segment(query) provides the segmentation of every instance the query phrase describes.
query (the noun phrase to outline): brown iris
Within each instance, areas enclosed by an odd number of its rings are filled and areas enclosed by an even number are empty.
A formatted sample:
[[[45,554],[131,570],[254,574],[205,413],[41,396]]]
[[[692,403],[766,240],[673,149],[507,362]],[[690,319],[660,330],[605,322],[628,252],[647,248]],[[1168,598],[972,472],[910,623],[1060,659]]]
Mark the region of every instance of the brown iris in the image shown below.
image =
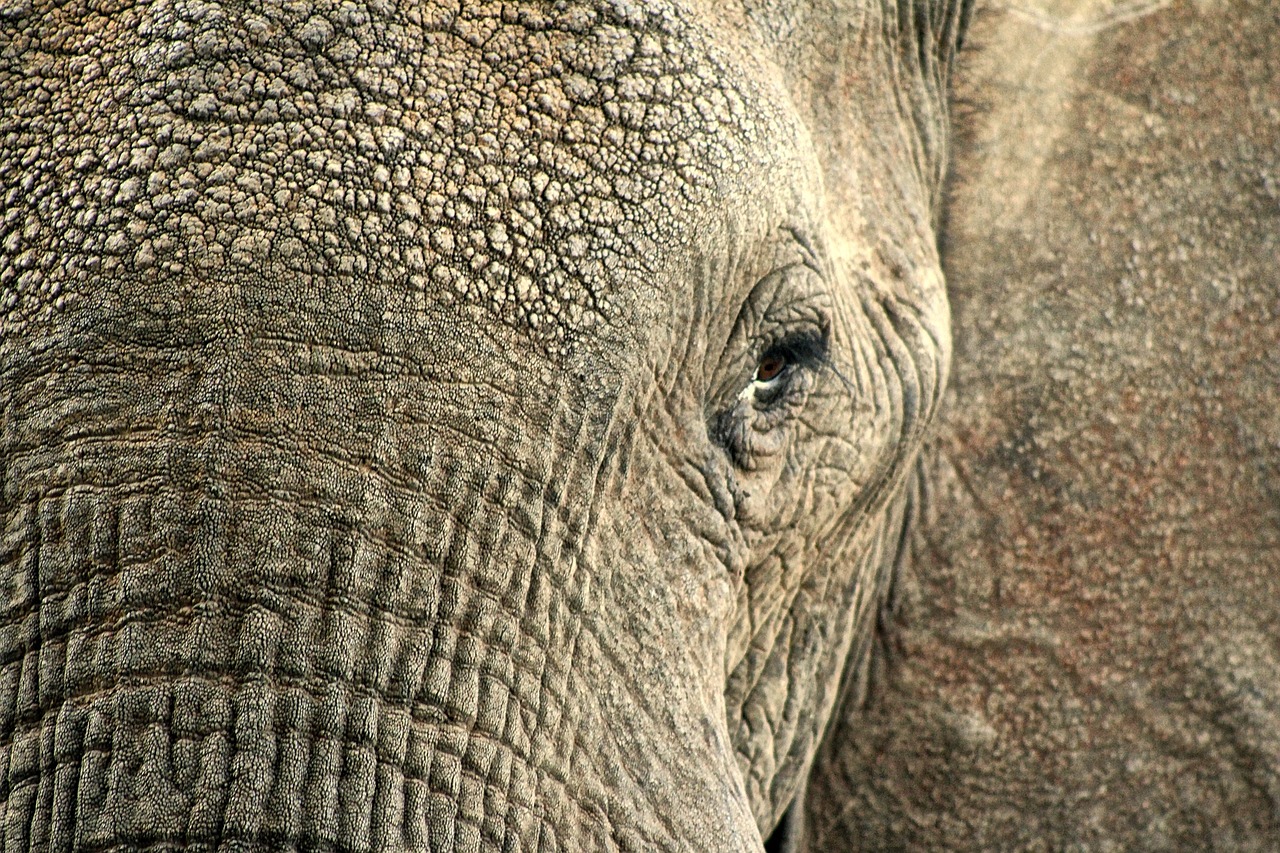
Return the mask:
[[[787,360],[784,355],[775,353],[765,354],[758,365],[756,373],[756,381],[769,382],[781,374],[787,365]]]

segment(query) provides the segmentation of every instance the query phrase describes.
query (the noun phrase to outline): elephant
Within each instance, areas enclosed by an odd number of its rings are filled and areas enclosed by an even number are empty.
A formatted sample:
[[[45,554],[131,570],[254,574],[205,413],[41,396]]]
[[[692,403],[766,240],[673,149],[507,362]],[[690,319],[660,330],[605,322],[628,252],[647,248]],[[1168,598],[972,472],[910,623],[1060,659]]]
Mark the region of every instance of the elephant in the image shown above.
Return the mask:
[[[942,240],[953,317],[954,367],[936,435],[923,455],[913,523],[862,692],[837,713],[806,789],[810,849],[961,850],[1280,850],[1280,277],[1280,12],[1265,1],[1120,3],[1020,0],[976,17],[968,40],[983,47],[961,58],[955,97],[968,105],[957,129]]]
[[[950,135],[949,81],[972,9],[969,0],[546,0],[494,3],[374,0],[0,1],[0,507],[0,730],[3,851],[756,850],[797,840],[804,783],[832,714],[871,653],[912,504],[912,476],[948,377],[952,335],[937,240]]]

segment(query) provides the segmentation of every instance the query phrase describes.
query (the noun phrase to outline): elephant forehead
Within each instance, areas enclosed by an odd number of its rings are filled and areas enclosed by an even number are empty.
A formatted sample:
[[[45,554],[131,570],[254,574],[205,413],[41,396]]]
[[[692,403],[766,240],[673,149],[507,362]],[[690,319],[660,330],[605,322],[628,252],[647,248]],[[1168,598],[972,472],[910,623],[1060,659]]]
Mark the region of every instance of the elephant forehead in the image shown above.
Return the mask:
[[[30,316],[78,294],[65,286],[91,272],[163,272],[215,282],[219,269],[261,267],[368,282],[392,283],[485,308],[533,335],[560,342],[614,312],[622,279],[649,280],[712,201],[741,195],[795,155],[787,107],[758,65],[712,24],[691,22],[665,4],[451,5],[394,9],[384,3],[224,4],[175,0],[127,7],[108,18],[35,7],[3,22],[13,43],[0,74],[15,103],[4,112],[3,159],[27,168],[0,170],[4,190],[22,212],[5,220],[4,274],[15,286],[10,315]]]

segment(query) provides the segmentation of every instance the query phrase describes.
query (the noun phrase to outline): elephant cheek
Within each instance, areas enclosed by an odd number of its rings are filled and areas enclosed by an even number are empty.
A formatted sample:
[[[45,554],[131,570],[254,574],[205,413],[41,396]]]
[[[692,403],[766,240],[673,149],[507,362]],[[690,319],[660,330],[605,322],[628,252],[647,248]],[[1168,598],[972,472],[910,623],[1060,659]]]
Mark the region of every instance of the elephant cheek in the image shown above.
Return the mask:
[[[754,470],[739,475],[735,492],[735,518],[745,531],[760,531],[774,528],[780,515],[776,502],[781,491],[780,486],[785,485],[785,472],[787,460],[779,454],[761,460]]]

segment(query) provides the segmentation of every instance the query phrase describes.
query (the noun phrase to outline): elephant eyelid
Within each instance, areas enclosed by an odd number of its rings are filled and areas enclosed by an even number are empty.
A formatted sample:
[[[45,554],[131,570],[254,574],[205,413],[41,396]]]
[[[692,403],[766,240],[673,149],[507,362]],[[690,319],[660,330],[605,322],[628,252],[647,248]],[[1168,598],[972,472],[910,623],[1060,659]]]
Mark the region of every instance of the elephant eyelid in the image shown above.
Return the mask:
[[[787,336],[767,347],[760,357],[750,383],[740,392],[739,399],[743,400],[754,397],[758,403],[768,404],[776,400],[799,370],[819,368],[830,364],[827,353],[827,334],[813,330],[805,330]]]
[[[828,345],[826,333],[815,330],[804,330],[787,336],[767,347],[760,357],[755,376],[756,381],[764,381],[775,380],[796,368],[815,368],[828,364]],[[770,377],[761,377],[762,369],[767,364],[774,368]]]

